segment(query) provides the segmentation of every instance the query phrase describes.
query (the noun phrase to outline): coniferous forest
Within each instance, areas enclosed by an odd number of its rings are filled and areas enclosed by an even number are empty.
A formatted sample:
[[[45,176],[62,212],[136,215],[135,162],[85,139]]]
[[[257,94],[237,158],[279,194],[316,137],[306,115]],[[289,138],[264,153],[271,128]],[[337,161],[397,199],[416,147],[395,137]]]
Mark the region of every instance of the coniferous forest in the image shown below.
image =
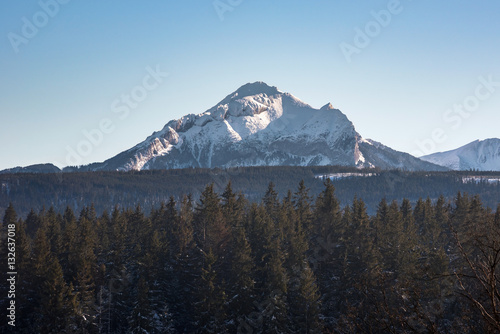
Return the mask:
[[[308,167],[288,166],[262,166],[258,167],[245,167],[205,169],[193,168],[170,170],[152,170],[121,172],[81,172],[38,174],[34,173],[0,174],[0,218],[10,202],[13,204],[18,215],[25,217],[31,210],[37,211],[52,207],[59,212],[64,211],[68,206],[78,213],[84,208],[93,204],[98,216],[116,205],[122,208],[140,206],[148,210],[159,207],[162,202],[167,202],[172,195],[180,203],[184,194],[192,194],[194,199],[198,199],[207,184],[214,183],[214,191],[222,193],[230,180],[236,193],[242,192],[249,201],[259,202],[266,190],[269,183],[273,182],[281,200],[286,196],[288,190],[296,188],[299,181],[304,180],[310,190],[310,195],[315,197],[324,189],[323,176],[335,173],[363,173],[373,175],[369,177],[348,177],[334,180],[336,195],[342,206],[350,205],[355,196],[363,198],[370,216],[375,213],[381,198],[385,198],[389,201],[407,199],[414,205],[420,197],[425,198],[429,197],[435,202],[442,194],[447,200],[452,200],[458,192],[480,195],[484,205],[495,208],[500,198],[500,182],[489,183],[484,180],[467,181],[471,176],[496,179],[500,180],[500,172],[457,171],[437,172],[414,172],[399,170],[361,169],[343,166],[312,166]]]
[[[369,215],[364,199],[355,197],[349,205],[341,205],[332,183],[328,179],[319,195],[312,195],[304,182],[284,194],[278,194],[272,182],[260,199],[250,201],[243,194],[234,192],[230,183],[218,194],[211,183],[197,199],[187,196],[151,207],[110,207],[98,214],[93,204],[76,213],[70,206],[60,211],[50,208],[30,212],[25,216],[18,216],[12,204],[5,211],[1,228],[2,276],[7,270],[7,234],[15,225],[16,283],[16,333],[496,333],[500,331],[500,291],[499,287],[500,235],[500,205],[493,210],[486,207],[479,197],[458,192],[452,202],[444,198],[392,201],[381,198],[374,214]],[[1,309],[8,308],[6,279],[2,279]],[[2,317],[2,328],[6,332],[8,318]]]

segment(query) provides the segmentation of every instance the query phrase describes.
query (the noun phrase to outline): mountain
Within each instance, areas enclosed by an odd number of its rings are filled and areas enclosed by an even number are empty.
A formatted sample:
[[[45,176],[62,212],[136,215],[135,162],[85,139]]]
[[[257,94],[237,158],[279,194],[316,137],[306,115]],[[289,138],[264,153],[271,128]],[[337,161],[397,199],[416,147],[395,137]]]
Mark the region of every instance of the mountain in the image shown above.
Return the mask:
[[[118,170],[122,171],[152,169],[165,169],[199,167],[205,168],[247,166],[274,166],[285,165],[294,166],[337,165],[391,169],[398,168],[410,170],[445,170],[445,168],[420,160],[408,154],[395,151],[390,148],[372,140],[362,138],[356,131],[353,125],[344,114],[329,103],[319,109],[315,109],[292,95],[281,91],[262,82],[245,84],[215,106],[200,114],[189,114],[179,119],[168,122],[161,131],[156,132],[137,145],[103,162],[89,165],[78,170]],[[75,169],[64,169],[70,171]]]
[[[429,162],[423,161],[408,154],[396,151],[375,141],[363,138],[344,114],[329,103],[319,109],[314,108],[288,93],[283,92],[262,82],[247,83],[225,98],[215,106],[200,114],[189,114],[179,119],[168,122],[160,131],[156,132],[137,145],[101,163],[95,163],[85,166],[64,168],[63,172],[84,171],[119,171],[186,168],[199,167],[203,168],[251,166],[316,166],[329,165],[352,166],[363,168],[372,168],[438,171],[448,169]],[[33,165],[24,169],[11,169],[10,172],[38,171]]]
[[[0,171],[0,174],[4,174],[25,173],[56,173],[61,171],[58,167],[52,164],[48,163],[46,164],[38,164],[32,165],[25,167],[16,167]]]
[[[472,169],[482,171],[500,171],[500,139],[496,138],[492,138],[481,141],[477,140],[457,149],[445,152],[436,153],[421,157],[421,159],[429,162],[455,170],[468,170]]]

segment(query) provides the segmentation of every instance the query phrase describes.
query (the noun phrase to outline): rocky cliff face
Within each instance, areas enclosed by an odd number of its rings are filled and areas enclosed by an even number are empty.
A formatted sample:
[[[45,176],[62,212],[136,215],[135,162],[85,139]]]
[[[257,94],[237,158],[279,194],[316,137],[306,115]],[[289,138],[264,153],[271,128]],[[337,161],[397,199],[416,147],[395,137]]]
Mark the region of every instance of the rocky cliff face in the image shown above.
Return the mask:
[[[288,93],[284,93],[262,82],[245,84],[218,104],[203,113],[186,115],[180,119],[171,121],[160,131],[154,133],[143,142],[103,163],[87,166],[91,170],[124,170],[163,169],[197,167],[271,166],[287,165],[298,166],[323,165],[340,165],[364,167],[399,168],[410,170],[435,170],[444,169],[430,163],[422,161],[405,153],[397,152],[377,142],[363,139],[346,116],[339,110],[328,104],[320,109],[315,109]]]

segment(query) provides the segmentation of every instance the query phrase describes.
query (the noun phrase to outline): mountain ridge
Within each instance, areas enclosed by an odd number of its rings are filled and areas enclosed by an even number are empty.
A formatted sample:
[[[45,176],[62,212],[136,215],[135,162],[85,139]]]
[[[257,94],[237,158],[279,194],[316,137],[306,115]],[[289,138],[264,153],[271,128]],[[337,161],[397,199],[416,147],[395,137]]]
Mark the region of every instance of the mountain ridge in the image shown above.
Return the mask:
[[[372,140],[363,138],[346,115],[329,103],[317,110],[291,94],[281,91],[276,87],[259,81],[245,84],[227,96],[214,106],[199,114],[188,114],[178,119],[169,121],[161,130],[154,132],[143,141],[103,162],[77,167],[66,167],[62,171],[102,171],[115,170],[119,171],[163,169],[263,166],[316,166],[328,165],[353,166],[361,168],[403,169],[411,171],[422,170],[436,171],[448,169],[429,162],[421,160],[406,153],[396,151],[387,146]]]
[[[262,82],[247,83],[227,96],[217,104],[200,114],[189,114],[179,119],[170,121],[159,131],[154,133],[142,142],[106,161],[101,165],[93,165],[91,169],[120,170],[164,169],[198,167],[204,168],[223,167],[276,165],[306,166],[317,165],[338,165],[364,167],[380,167],[386,169],[400,168],[411,170],[444,170],[444,169],[422,161],[407,154],[395,151],[388,147],[361,137],[345,114],[328,103],[320,109],[316,109],[292,95]]]
[[[470,169],[482,171],[500,171],[500,138],[490,138],[483,140],[476,140],[472,142],[453,150],[435,153],[421,157],[420,159],[446,167],[453,170],[470,170]]]

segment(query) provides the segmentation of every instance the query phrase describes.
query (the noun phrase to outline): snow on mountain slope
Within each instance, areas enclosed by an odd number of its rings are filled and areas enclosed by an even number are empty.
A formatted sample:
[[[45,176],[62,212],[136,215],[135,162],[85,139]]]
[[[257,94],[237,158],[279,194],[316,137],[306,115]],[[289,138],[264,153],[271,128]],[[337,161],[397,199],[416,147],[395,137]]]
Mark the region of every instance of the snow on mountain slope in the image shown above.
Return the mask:
[[[500,139],[496,138],[488,139],[482,141],[478,140],[461,147],[457,149],[445,152],[436,153],[422,157],[420,159],[455,170],[468,170],[473,169],[481,171],[500,171]]]
[[[87,166],[87,170],[123,170],[162,169],[197,167],[211,168],[215,167],[292,165],[297,166],[320,165],[340,165],[364,167],[399,168],[410,170],[443,170],[444,168],[420,160],[405,153],[397,152],[376,142],[363,139],[355,130],[354,126],[341,111],[328,104],[320,109],[315,109],[288,93],[283,92],[262,82],[245,84],[215,106],[200,114],[189,114],[179,119],[168,122],[162,130],[154,133],[141,143],[126,151],[104,162]]]

